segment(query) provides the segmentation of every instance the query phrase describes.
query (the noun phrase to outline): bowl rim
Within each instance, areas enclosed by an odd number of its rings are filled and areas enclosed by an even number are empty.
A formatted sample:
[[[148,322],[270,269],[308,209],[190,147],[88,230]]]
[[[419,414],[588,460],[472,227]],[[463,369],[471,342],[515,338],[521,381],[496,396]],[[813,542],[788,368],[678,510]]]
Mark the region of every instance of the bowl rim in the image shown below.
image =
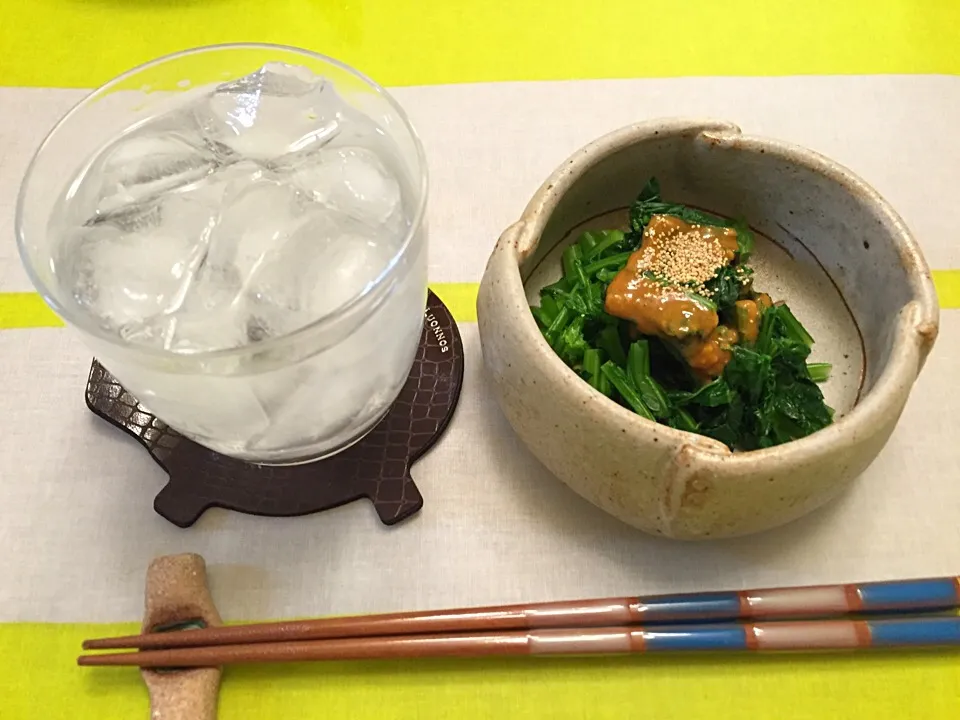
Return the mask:
[[[864,432],[896,408],[904,383],[910,390],[935,342],[939,326],[939,304],[930,271],[915,238],[894,208],[873,188],[851,170],[822,154],[782,140],[744,134],[735,123],[710,119],[662,118],[631,124],[601,136],[572,153],[546,179],[527,204],[519,220],[504,233],[505,247],[512,254],[507,289],[521,294],[524,308],[528,305],[519,266],[537,248],[545,227],[565,194],[587,170],[626,147],[655,137],[692,134],[702,136],[712,144],[730,146],[743,151],[763,154],[802,166],[823,176],[847,192],[858,195],[883,218],[884,232],[895,243],[912,297],[891,321],[895,329],[888,361],[871,388],[848,413],[829,426],[803,438],[769,448],[747,451],[734,451],[722,443],[706,436],[675,429],[630,411],[582,381],[568,384],[579,400],[600,403],[605,415],[633,432],[652,433],[687,449],[703,461],[744,466],[775,459],[780,464],[826,454],[853,438],[871,433]],[[556,379],[577,377],[545,341],[531,313],[525,312],[517,319],[540,356],[545,355],[546,367]]]

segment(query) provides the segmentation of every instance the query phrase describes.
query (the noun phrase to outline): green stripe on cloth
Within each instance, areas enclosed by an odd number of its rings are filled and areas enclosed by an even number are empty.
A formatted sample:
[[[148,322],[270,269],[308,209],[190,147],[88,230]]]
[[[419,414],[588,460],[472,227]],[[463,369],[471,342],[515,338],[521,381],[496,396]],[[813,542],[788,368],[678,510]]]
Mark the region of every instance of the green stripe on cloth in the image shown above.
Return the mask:
[[[63,323],[48,307],[36,293],[0,293],[0,329],[62,327]],[[432,283],[431,288],[445,303],[459,323],[476,323],[476,298],[479,285],[475,283]],[[942,309],[960,309],[960,270],[941,270],[932,273]]]
[[[758,2],[754,0],[675,0],[662,6],[628,0],[610,0],[586,10],[579,3],[524,0],[461,3],[414,0],[366,0],[359,2],[224,0],[148,2],[144,0],[33,0],[26,2],[6,1],[0,26],[0,84],[48,87],[93,87],[140,63],[168,53],[192,47],[241,40],[281,43],[309,48],[352,64],[386,86],[521,80],[552,80],[633,77],[909,73],[960,74],[960,54],[956,49],[956,29],[960,27],[960,4],[954,0],[806,0],[802,2]]]
[[[756,655],[736,654],[659,657],[532,658],[469,660],[393,661],[232,667],[224,673],[219,717],[223,720],[263,720],[271,718],[306,720],[397,720],[566,719],[615,720],[646,717],[658,720],[727,719],[827,720],[841,718],[955,720],[960,689],[957,654],[947,651],[817,655]],[[132,720],[149,717],[147,693],[135,669],[80,669],[74,664],[84,638],[135,632],[133,624],[112,625],[18,623],[0,625],[0,716],[5,720]]]
[[[20,293],[0,293],[0,329],[13,329],[63,327],[64,323],[44,302],[37,293],[24,292]],[[444,302],[459,323],[469,323],[476,322],[476,298],[478,285],[474,283],[435,283],[430,286]]]
[[[943,270],[932,272],[933,278],[936,289],[939,302],[942,309],[956,309],[960,308],[960,270]]]
[[[18,293],[0,293],[0,329],[12,329],[58,327],[63,327],[64,323],[46,304],[38,293],[20,292]]]

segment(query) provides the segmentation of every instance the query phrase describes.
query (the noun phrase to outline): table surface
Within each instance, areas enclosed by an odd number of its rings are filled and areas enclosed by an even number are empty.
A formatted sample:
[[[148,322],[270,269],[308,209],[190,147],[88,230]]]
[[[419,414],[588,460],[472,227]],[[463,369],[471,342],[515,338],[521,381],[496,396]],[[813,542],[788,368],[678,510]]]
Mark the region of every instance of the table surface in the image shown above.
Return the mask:
[[[0,402],[0,714],[4,719],[146,717],[146,695],[136,672],[82,672],[71,666],[82,637],[130,629],[142,614],[142,575],[152,556],[197,551],[208,560],[214,596],[225,618],[237,620],[613,595],[960,574],[960,457],[955,442],[960,405],[955,358],[960,349],[960,203],[960,55],[956,48],[960,4],[914,0],[772,2],[679,0],[655,8],[629,0],[602,2],[603,13],[586,14],[573,3],[381,0],[281,0],[36,0],[0,9],[0,248],[0,348],[5,386]],[[15,194],[29,158],[48,129],[89,88],[138,63],[186,47],[244,39],[299,45],[340,58],[394,89],[424,139],[430,163],[430,282],[453,309],[462,328],[467,366],[463,399],[447,436],[413,471],[427,502],[418,517],[387,530],[365,502],[299,519],[264,519],[211,510],[191,530],[178,530],[153,513],[151,504],[165,477],[139,447],[86,412],[81,398],[90,357],[31,291],[12,242]],[[776,136],[823,152],[854,169],[891,201],[918,236],[935,276],[943,310],[941,336],[893,437],[873,466],[838,501],[799,522],[758,537],[707,544],[682,544],[646,537],[604,516],[548,475],[515,439],[483,384],[473,301],[486,256],[543,178],[572,151],[598,135],[633,121],[667,114],[731,119],[748,132]],[[960,710],[960,660],[956,654],[900,653],[877,655],[569,659],[528,661],[402,662],[247,668],[228,671],[222,693],[223,718],[474,718],[497,717],[618,718],[642,713],[657,718],[955,718]]]

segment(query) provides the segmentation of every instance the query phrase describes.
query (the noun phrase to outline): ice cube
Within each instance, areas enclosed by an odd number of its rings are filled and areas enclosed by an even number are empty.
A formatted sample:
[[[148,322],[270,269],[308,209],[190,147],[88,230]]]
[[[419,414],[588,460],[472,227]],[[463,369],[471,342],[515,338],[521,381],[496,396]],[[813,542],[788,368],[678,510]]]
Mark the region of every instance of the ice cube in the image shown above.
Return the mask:
[[[372,228],[382,229],[394,233],[399,232],[398,224],[402,222],[401,191],[399,183],[373,151],[360,147],[339,147],[320,151],[290,170],[290,178],[299,187],[310,194],[316,201],[335,209]]]
[[[75,209],[86,216],[94,215],[103,216],[122,211],[125,207],[142,205],[170,191],[187,187],[203,178],[215,169],[218,160],[213,152],[202,145],[202,138],[198,135],[193,141],[183,133],[169,130],[159,131],[152,125],[148,125],[118,139],[105,153],[94,161],[71,192],[76,198]]]
[[[246,291],[251,278],[268,257],[286,242],[301,220],[301,194],[294,188],[280,182],[254,164],[238,163],[208,177],[186,196],[217,208],[217,220],[205,238],[205,253],[193,276],[181,295],[181,301],[161,315],[125,326],[121,333],[128,341],[151,345],[178,352],[191,352],[239,347],[268,335],[252,326]],[[145,220],[122,217],[131,226],[142,226]]]
[[[376,232],[349,217],[328,208],[315,207],[285,242],[268,255],[252,275],[246,289],[247,300],[251,315],[251,325],[260,338],[287,334],[334,312],[364,291],[386,269],[392,258],[393,252],[390,243],[381,241]]]
[[[110,327],[137,325],[158,314],[173,312],[182,303],[193,276],[203,259],[209,234],[216,222],[216,211],[188,197],[173,195],[146,205],[129,206],[122,212],[80,228],[60,246],[54,269],[76,301]]]
[[[234,267],[244,285],[263,262],[267,255],[281,247],[306,219],[305,199],[299,190],[266,171],[259,170],[253,174],[233,179],[224,192],[219,225],[212,239],[208,261],[211,267]]]
[[[156,315],[141,323],[131,323],[121,328],[120,335],[128,342],[140,345],[147,345],[183,354],[238,348],[248,344],[247,332],[240,313],[231,308],[208,309],[197,306],[183,307],[173,314]]]
[[[405,379],[424,318],[416,309],[424,307],[423,286],[413,284],[395,289],[389,300],[372,316],[358,324],[351,324],[349,335],[341,339],[330,349],[310,358],[293,373],[255,381],[255,392],[270,419],[269,426],[260,434],[249,438],[247,449],[257,451],[307,444],[315,437],[333,437],[358,423],[371,422],[390,405]]]
[[[246,378],[208,374],[170,373],[153,372],[136,369],[134,374],[139,375],[139,386],[145,388],[138,393],[138,398],[154,413],[177,425],[177,429],[202,443],[209,438],[218,439],[221,446],[226,438],[244,439],[262,434],[268,425],[269,419]],[[233,440],[237,450],[242,447],[242,441]]]
[[[370,287],[387,268],[394,255],[389,244],[381,241],[372,233],[365,232],[366,228],[344,222],[331,239],[322,238],[324,250],[317,255],[298,282],[303,305],[311,315],[318,317],[332,313]]]
[[[313,438],[335,436],[350,427],[359,417],[363,417],[370,402],[374,401],[376,377],[369,373],[358,372],[356,368],[322,355],[299,369],[294,382],[258,382],[255,391],[269,419],[268,425],[259,433],[249,439],[246,449],[260,451],[306,444]]]
[[[279,63],[270,63],[250,75],[219,86],[194,112],[210,145],[242,157],[263,162],[272,161],[291,153],[309,152],[322,146],[339,132],[341,112],[345,105],[332,86],[305,68]]]
[[[138,323],[130,323],[120,333],[129,341],[183,353],[231,348],[247,344],[247,317],[243,306],[244,290],[248,277],[262,260],[261,256],[272,251],[275,244],[284,238],[284,213],[294,218],[297,192],[265,178],[259,167],[239,163],[209,176],[186,196],[216,210],[216,221],[203,238],[204,253],[189,283],[184,286],[179,303],[160,314]],[[121,217],[131,225],[143,225],[143,220]]]
[[[324,79],[303,66],[298,66],[280,62],[269,62],[254,72],[236,80],[220,84],[216,91],[220,93],[231,93],[241,96],[256,96],[261,94],[278,97],[303,97],[324,86]]]

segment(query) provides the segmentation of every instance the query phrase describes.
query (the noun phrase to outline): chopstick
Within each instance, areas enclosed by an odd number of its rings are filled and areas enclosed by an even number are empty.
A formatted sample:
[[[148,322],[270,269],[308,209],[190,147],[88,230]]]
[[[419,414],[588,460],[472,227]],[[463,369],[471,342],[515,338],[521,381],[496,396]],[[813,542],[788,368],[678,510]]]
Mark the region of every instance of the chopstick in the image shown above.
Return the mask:
[[[715,622],[750,619],[824,618],[863,613],[920,612],[960,608],[960,578],[954,577],[838,585],[807,586],[757,590],[611,598],[357,616],[238,625],[87,640],[83,644],[84,650],[181,648],[243,644],[450,633],[489,633],[520,630],[601,627],[640,624]]]
[[[863,650],[868,648],[960,645],[960,617],[924,617],[920,618],[869,620],[833,620],[689,625],[643,628],[635,626],[531,630],[525,631],[348,638],[320,640],[169,649],[82,656],[77,659],[80,666],[135,666],[146,668],[214,667],[232,664],[422,658],[472,658],[498,656],[587,655],[636,654],[695,651]]]

